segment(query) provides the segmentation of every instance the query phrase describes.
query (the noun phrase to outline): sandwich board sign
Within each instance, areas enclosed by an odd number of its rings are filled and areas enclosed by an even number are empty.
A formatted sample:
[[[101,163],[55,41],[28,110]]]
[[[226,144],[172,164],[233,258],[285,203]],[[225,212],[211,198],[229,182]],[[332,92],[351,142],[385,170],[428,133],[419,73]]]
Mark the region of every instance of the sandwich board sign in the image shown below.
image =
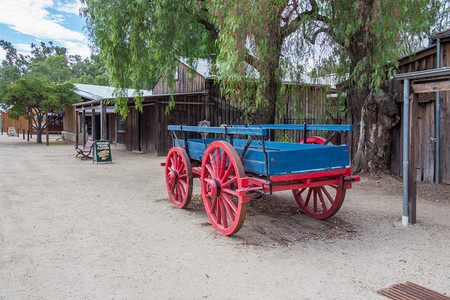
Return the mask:
[[[94,153],[93,162],[96,161],[97,163],[102,162],[112,162],[110,144],[111,143],[107,140],[99,140],[94,142]]]
[[[16,136],[16,132],[15,127],[8,127],[8,136]]]

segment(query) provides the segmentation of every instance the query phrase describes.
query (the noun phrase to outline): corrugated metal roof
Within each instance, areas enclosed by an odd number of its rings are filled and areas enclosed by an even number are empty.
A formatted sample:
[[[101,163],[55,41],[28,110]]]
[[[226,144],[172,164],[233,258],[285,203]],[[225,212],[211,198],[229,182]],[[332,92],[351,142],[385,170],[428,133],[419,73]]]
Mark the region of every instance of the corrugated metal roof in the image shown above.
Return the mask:
[[[73,84],[78,89],[74,92],[81,97],[91,100],[101,100],[112,99],[116,98],[114,91],[117,90],[113,87],[107,86],[103,86],[84,84]],[[133,89],[125,89],[125,97],[132,98],[138,96],[137,90]],[[146,90],[141,91],[144,97],[152,95],[152,91]]]
[[[444,31],[442,31],[431,36],[431,39],[434,40],[438,40],[436,39],[441,38],[450,37],[450,28]]]
[[[9,112],[12,107],[13,106],[7,106],[4,104],[0,103],[0,111],[4,113],[9,113]]]
[[[336,74],[332,74],[321,77],[313,77],[303,74],[295,78],[288,73],[285,73],[282,82],[285,84],[301,84],[319,86],[330,86],[335,89],[337,82],[338,84],[338,79]],[[214,78],[218,76],[211,73],[211,64],[210,60],[204,59],[199,59],[195,60],[193,64],[188,63],[187,59],[181,58],[180,61],[181,62],[195,71],[206,79],[209,78]],[[246,66],[250,72],[252,79],[258,79],[259,75],[258,71],[251,66],[245,63]]]

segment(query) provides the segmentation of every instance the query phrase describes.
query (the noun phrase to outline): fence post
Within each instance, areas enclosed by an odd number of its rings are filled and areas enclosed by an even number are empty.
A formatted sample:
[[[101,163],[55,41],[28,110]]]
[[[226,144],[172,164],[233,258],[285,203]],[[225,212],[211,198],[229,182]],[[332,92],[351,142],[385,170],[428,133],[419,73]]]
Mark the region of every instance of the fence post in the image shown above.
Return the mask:
[[[49,146],[49,133],[50,132],[46,131],[46,145]]]
[[[28,129],[27,132],[27,140],[29,143],[30,139],[30,129]]]
[[[23,140],[25,140],[25,129],[23,129]]]

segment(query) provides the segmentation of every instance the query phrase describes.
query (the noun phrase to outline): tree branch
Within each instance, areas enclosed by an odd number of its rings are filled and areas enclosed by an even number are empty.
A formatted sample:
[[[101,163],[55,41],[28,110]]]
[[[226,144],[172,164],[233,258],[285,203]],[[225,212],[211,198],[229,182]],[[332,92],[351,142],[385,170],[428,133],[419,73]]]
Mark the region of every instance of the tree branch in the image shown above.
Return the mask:
[[[185,7],[185,12],[190,15],[194,18],[196,22],[204,26],[207,31],[209,31],[213,39],[216,40],[218,39],[218,33],[214,25],[210,22],[202,18],[197,14],[195,14],[190,10],[186,8]]]
[[[315,44],[316,40],[318,35],[323,32],[325,33],[329,30],[326,28],[321,28],[314,32],[314,33],[312,37],[313,38],[309,38],[304,32],[304,38],[310,42],[311,44]]]
[[[319,7],[316,2],[315,0],[310,0],[311,9],[303,12],[297,15],[297,17],[293,19],[290,23],[286,22],[282,29],[281,35],[282,39],[284,39],[296,31],[303,20],[304,18],[311,17],[311,19],[322,22],[326,24],[327,24],[329,20],[328,17],[319,14]]]

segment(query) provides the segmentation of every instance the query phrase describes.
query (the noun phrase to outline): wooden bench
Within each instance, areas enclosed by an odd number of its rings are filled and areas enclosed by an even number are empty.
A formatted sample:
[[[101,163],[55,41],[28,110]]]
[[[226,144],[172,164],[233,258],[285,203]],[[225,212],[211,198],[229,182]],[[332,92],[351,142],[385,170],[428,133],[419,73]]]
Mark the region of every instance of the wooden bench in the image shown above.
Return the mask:
[[[76,157],[79,157],[77,156],[82,155],[81,160],[82,160],[85,158],[93,158],[89,156],[92,152],[94,141],[88,140],[84,146],[85,147],[81,147],[75,148],[76,153],[77,151]]]

